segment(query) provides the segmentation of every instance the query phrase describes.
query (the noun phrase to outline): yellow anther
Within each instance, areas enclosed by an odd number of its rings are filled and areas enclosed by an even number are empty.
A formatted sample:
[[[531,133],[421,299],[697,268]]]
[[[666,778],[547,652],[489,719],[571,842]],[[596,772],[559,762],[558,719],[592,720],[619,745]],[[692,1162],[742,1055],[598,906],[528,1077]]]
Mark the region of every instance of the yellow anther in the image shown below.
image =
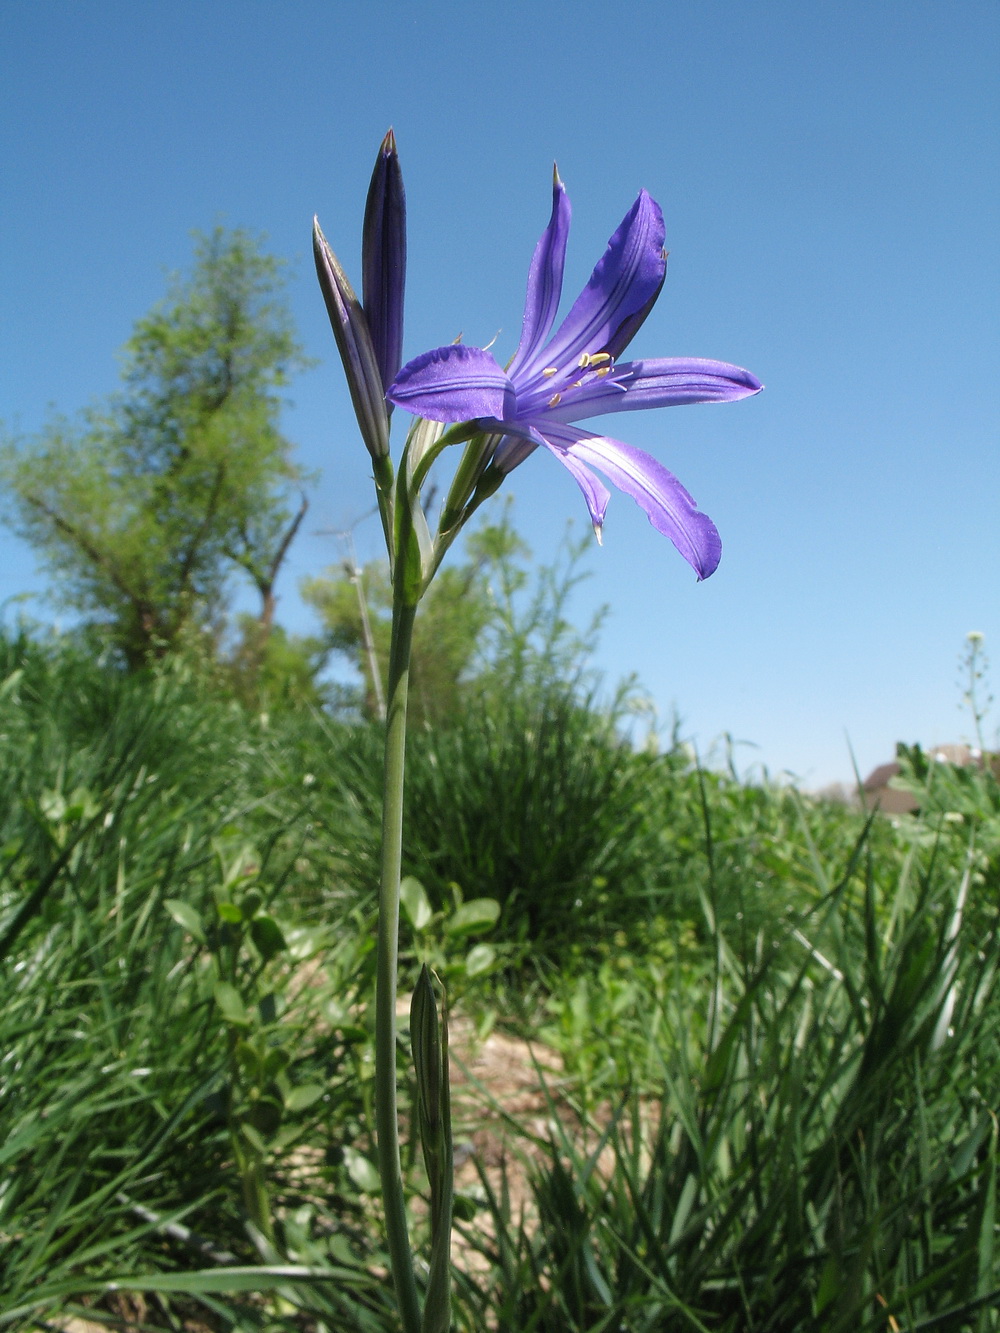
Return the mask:
[[[611,362],[612,356],[604,351],[599,353],[590,355],[588,363],[591,367]]]
[[[561,400],[561,394],[557,391],[548,401],[548,406],[553,407],[557,406]]]
[[[551,377],[558,373],[558,367],[545,367],[542,372],[543,376],[547,377]]]
[[[577,380],[569,387],[574,388],[578,388],[583,386],[583,380]]]
[[[610,366],[604,366],[595,370],[595,375],[599,377],[607,376],[610,372],[611,368]]]
[[[591,356],[585,352],[580,355],[578,363],[579,368],[585,368],[591,363]]]

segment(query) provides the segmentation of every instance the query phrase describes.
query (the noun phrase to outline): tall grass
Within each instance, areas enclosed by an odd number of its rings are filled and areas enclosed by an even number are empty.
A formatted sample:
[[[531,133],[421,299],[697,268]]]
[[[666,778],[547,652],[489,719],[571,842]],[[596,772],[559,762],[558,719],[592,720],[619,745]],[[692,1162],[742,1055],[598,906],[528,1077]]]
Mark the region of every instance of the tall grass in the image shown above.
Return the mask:
[[[407,865],[437,902],[453,906],[452,889],[500,901],[508,969],[466,979],[466,1001],[563,1056],[546,1134],[509,1122],[508,1184],[527,1176],[530,1194],[523,1218],[486,1165],[464,1245],[480,1256],[459,1270],[455,1324],[464,1330],[807,1330],[999,1329],[997,1090],[1000,1086],[998,784],[988,770],[960,776],[912,761],[909,778],[923,793],[921,818],[900,824],[692,768],[680,753],[635,753],[598,711],[563,693],[533,689],[413,739]],[[34,1327],[80,1309],[112,1320],[127,1313],[107,1284],[146,1294],[145,1325],[386,1331],[394,1328],[371,1167],[371,899],[376,861],[379,732],[306,711],[251,715],[181,668],[126,679],[66,641],[46,645],[18,635],[0,641],[0,1322]],[[424,1185],[408,1155],[408,1186],[415,1201]]]
[[[337,920],[318,933],[298,900],[296,877],[316,839],[308,786],[290,780],[267,733],[255,737],[241,711],[200,694],[182,673],[141,681],[102,671],[67,644],[51,651],[23,640],[5,644],[0,701],[3,806],[0,941],[0,1121],[4,1128],[0,1206],[0,1308],[8,1320],[68,1291],[86,1289],[88,1275],[127,1273],[152,1262],[163,1271],[186,1269],[193,1260],[260,1260],[246,1229],[245,1192],[233,1168],[234,1116],[249,1125],[271,1088],[239,1075],[235,1037],[276,1053],[287,1104],[278,1108],[283,1125],[260,1125],[275,1197],[287,1208],[302,1200],[303,1182],[323,1176],[325,1158],[343,1152],[342,1135],[356,1135],[365,1111],[350,1038],[330,1026],[370,982],[363,933],[353,926],[347,947],[330,939]],[[223,912],[252,893],[277,919],[281,948],[233,951],[234,927]],[[345,1256],[355,1244],[370,1249],[349,1197],[336,1227]],[[318,985],[289,992],[288,979],[322,953],[329,971]],[[248,1004],[235,1029],[216,999],[222,979]],[[291,1163],[304,1138],[311,1142],[303,1162]],[[323,1094],[309,1103],[300,1090],[314,1086]],[[280,1153],[270,1149],[280,1127]]]
[[[997,1094],[1000,1083],[1000,1013],[995,1002],[1000,953],[996,902],[987,932],[965,933],[959,908],[969,888],[959,865],[884,874],[868,854],[866,830],[837,883],[817,882],[814,906],[755,934],[729,939],[705,900],[714,956],[698,988],[685,978],[665,992],[660,1014],[617,1008],[618,1029],[637,1024],[652,1047],[647,1086],[606,1088],[603,1108],[580,1099],[578,1123],[591,1131],[573,1133],[554,1112],[552,1136],[524,1157],[531,1179],[531,1204],[523,1217],[511,1210],[507,1180],[482,1179],[492,1226],[468,1230],[467,1240],[489,1266],[485,1281],[474,1266],[464,1281],[470,1329],[487,1325],[503,1330],[715,1330],[783,1333],[787,1330],[994,1329],[1000,1327]],[[647,1004],[655,987],[638,987]]]

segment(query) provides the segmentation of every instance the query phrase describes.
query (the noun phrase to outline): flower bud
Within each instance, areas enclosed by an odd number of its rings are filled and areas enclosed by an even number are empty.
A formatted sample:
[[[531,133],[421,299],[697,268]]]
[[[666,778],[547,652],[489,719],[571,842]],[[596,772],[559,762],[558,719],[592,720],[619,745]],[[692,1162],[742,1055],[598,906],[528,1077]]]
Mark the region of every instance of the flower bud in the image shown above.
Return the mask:
[[[363,305],[384,390],[392,383],[402,364],[403,316],[406,260],[406,220],[405,195],[394,135],[391,128],[383,141],[372,177],[365,209],[362,246],[362,293]]]
[[[378,459],[386,457],[389,451],[389,424],[382,380],[365,314],[343,270],[320,229],[318,219],[314,219],[313,242],[317,273],[346,376],[361,434],[372,457]]]

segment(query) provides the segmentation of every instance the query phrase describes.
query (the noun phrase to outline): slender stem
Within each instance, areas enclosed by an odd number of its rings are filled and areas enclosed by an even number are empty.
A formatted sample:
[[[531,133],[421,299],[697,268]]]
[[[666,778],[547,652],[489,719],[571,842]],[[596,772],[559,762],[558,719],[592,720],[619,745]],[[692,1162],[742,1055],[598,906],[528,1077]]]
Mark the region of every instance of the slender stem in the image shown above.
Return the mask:
[[[402,849],[402,819],[406,710],[412,635],[416,608],[397,595],[394,602],[388,682],[382,833],[382,853],[377,954],[375,1041],[375,1112],[379,1166],[391,1267],[404,1333],[420,1333],[421,1318],[408,1233],[399,1151],[396,1080],[396,1005],[399,907]]]
[[[439,530],[440,534],[449,534],[464,523],[463,512],[502,436],[495,434],[480,433],[472,437],[459,462],[440,517]]]

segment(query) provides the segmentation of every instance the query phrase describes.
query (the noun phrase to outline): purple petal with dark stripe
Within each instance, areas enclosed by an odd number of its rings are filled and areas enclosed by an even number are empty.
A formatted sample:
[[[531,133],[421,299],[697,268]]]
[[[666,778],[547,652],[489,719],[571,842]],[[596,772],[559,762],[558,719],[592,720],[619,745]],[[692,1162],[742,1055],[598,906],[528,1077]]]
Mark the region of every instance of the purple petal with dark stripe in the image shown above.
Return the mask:
[[[382,380],[383,390],[387,388],[399,370],[402,358],[404,294],[406,262],[406,211],[403,181],[393,132],[391,128],[383,140],[369,187],[364,218],[362,246],[362,291],[363,303]]]
[[[721,540],[712,520],[699,511],[692,497],[677,479],[655,459],[643,451],[607,437],[592,435],[569,426],[561,425],[544,431],[551,449],[557,453],[560,447],[577,462],[598,469],[618,489],[631,496],[646,513],[653,527],[669,538],[698,575],[699,580],[709,577],[717,568],[721,555]]]
[[[451,344],[424,353],[404,366],[386,393],[388,400],[410,412],[435,421],[452,423],[482,418],[495,418],[501,422],[506,415],[513,416],[515,404],[514,388],[489,351],[460,344]]]
[[[552,212],[549,223],[537,244],[530,267],[520,343],[508,370],[508,375],[513,378],[521,364],[531,359],[549,335],[556,317],[561,296],[564,264],[571,217],[570,202],[557,171],[554,171]]]
[[[666,278],[666,262],[664,257],[663,271],[658,285],[640,310],[626,317],[620,324],[606,344],[598,350],[608,353],[616,361],[632,340],[646,319],[658,299]]]
[[[762,387],[757,378],[745,369],[727,363],[695,358],[666,358],[621,363],[608,375],[584,374],[579,388],[565,391],[556,407],[544,407],[545,419],[567,422],[610,413],[698,403],[735,401],[759,393]],[[529,402],[519,403],[519,411],[542,411],[544,393],[535,393]]]
[[[665,231],[661,210],[647,192],[641,191],[635,203],[610,240],[588,283],[548,345],[519,371],[519,379],[523,379],[549,365],[567,369],[575,363],[582,352],[596,352],[614,339],[619,328],[645,308],[662,284],[666,263],[663,250]]]

